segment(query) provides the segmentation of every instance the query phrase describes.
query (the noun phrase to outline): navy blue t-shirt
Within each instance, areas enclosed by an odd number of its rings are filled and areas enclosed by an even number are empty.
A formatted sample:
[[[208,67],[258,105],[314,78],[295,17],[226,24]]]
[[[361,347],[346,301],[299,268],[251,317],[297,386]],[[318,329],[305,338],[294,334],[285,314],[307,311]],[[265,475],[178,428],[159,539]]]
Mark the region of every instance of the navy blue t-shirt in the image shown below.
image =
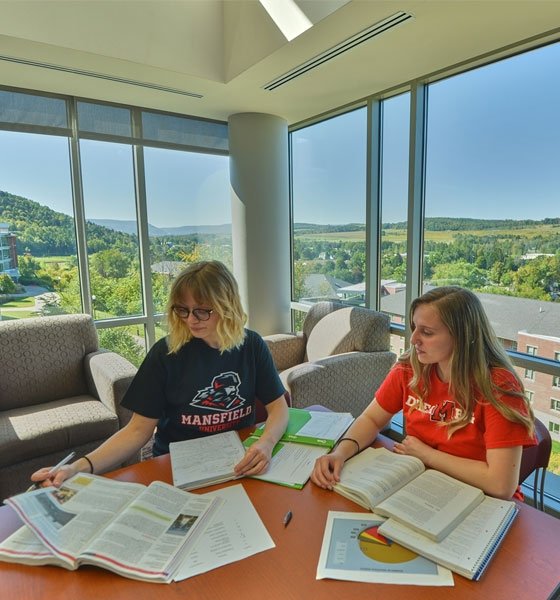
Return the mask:
[[[202,437],[229,430],[247,427],[255,422],[255,396],[266,405],[286,393],[276,370],[269,350],[263,339],[255,331],[247,330],[242,347],[221,353],[195,337],[174,354],[169,354],[166,338],[159,340],[151,349],[144,360],[123,399],[122,406],[146,417],[159,419],[154,444],[154,455],[168,453],[170,442]]]

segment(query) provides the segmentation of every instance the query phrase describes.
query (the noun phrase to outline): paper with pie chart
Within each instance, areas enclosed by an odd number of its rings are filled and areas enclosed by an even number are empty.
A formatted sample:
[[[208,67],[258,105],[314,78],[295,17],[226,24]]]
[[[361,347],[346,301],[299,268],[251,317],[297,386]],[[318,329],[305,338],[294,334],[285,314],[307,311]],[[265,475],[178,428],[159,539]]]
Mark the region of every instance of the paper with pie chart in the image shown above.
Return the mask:
[[[356,513],[329,511],[317,572],[317,579],[328,578],[363,582],[420,585],[453,586],[453,578],[450,571],[394,542],[379,532],[378,528],[385,519],[371,513]]]

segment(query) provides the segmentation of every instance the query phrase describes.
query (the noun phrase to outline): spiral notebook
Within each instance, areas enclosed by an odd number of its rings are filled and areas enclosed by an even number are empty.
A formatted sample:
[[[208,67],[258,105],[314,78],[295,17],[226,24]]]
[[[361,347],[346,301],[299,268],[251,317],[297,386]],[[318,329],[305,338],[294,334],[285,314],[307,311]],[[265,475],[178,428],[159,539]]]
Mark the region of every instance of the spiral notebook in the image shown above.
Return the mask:
[[[486,497],[449,535],[439,542],[435,542],[392,519],[388,520],[379,527],[379,532],[391,539],[427,558],[471,580],[478,580],[483,574],[519,511],[514,502],[490,497]]]

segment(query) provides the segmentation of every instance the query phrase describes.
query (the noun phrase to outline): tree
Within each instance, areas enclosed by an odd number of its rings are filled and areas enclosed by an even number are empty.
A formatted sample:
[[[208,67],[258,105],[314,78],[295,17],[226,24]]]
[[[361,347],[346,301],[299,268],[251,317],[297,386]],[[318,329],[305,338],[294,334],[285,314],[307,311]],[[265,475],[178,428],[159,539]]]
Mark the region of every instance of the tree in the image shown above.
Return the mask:
[[[542,256],[529,261],[520,267],[514,277],[514,289],[517,295],[524,297],[545,300],[550,300],[552,292],[557,289],[560,284],[560,256],[555,256],[550,257]]]
[[[90,257],[90,265],[103,277],[116,279],[126,277],[127,274],[131,265],[131,259],[118,250],[112,249],[108,250],[103,250]]]
[[[145,350],[143,346],[144,342],[143,338],[137,338],[128,332],[125,328],[119,327],[103,329],[98,331],[100,346],[105,349],[112,351],[122,356],[138,367],[142,361],[145,355]]]
[[[20,279],[24,281],[32,281],[38,278],[38,274],[41,269],[41,264],[36,259],[31,256],[23,256],[19,258],[18,263],[18,267],[20,275]]]
[[[8,274],[4,273],[0,273],[0,294],[8,294],[16,292],[16,285]]]
[[[471,289],[480,288],[486,284],[487,280],[484,272],[474,265],[463,260],[447,264],[439,264],[434,267],[432,279],[432,283],[439,286],[446,285],[459,285]]]

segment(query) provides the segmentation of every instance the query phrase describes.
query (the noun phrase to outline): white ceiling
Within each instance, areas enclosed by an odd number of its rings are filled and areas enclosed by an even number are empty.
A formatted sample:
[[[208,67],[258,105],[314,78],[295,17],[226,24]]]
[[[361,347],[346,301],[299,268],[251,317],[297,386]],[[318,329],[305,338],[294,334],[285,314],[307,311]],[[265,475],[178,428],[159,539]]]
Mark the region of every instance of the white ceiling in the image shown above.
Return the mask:
[[[224,120],[237,112],[264,112],[278,115],[294,123],[448,67],[544,34],[560,37],[560,0],[349,0],[301,0],[297,2],[316,25],[288,44],[258,0],[0,0],[0,84],[60,93]],[[262,88],[268,82],[353,35],[401,10],[415,18],[362,44],[271,92]],[[198,98],[90,76],[83,71],[203,95]],[[83,72],[79,74],[35,65],[36,62]]]

